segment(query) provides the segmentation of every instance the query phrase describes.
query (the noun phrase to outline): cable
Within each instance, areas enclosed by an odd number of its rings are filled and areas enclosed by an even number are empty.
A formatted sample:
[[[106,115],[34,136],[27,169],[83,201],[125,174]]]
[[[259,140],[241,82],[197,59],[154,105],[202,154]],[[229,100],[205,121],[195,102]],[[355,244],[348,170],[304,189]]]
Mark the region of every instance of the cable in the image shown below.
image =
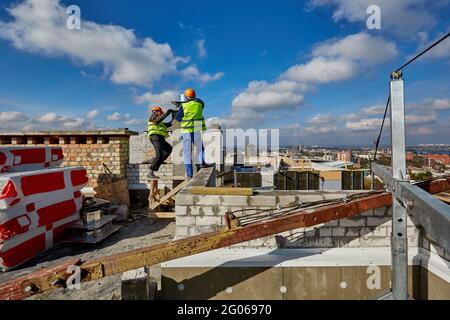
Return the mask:
[[[397,72],[401,70],[414,61],[427,52],[440,43],[450,36],[450,32],[443,37],[437,41],[427,48],[404,64],[399,68],[396,70],[394,71]]]
[[[410,64],[430,50],[434,47],[436,46],[447,38],[450,37],[450,32],[438,40],[418,54],[416,56],[405,63],[400,67],[396,69],[394,73],[397,73]],[[389,94],[387,101],[381,126],[379,134],[376,140],[374,141],[375,145],[375,151],[373,161],[375,162],[377,159],[377,154],[380,141],[385,121],[385,120],[390,103],[390,96]],[[372,171],[372,161],[370,161],[370,171]]]
[[[269,220],[294,213],[299,213],[308,210],[320,208],[320,207],[343,203],[358,199],[363,198],[384,192],[385,191],[370,191],[368,192],[363,192],[344,196],[346,197],[341,198],[326,200],[321,200],[309,202],[282,207],[277,208],[260,210],[253,213],[237,217],[240,226],[247,226],[255,223]],[[233,215],[239,212],[251,211],[256,209],[242,209],[231,212]]]
[[[375,147],[374,160],[372,161],[376,161],[377,159],[377,154],[381,137],[384,126],[385,121],[387,113],[390,103],[390,96],[389,94],[386,104],[385,109],[381,126],[379,134],[377,138],[374,142],[375,142]]]

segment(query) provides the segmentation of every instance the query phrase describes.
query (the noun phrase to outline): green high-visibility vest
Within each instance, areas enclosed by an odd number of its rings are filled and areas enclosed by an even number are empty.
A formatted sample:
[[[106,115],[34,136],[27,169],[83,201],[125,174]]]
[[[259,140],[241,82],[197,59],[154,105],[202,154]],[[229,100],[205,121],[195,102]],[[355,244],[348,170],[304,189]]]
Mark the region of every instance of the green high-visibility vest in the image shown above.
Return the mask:
[[[149,121],[148,124],[148,134],[149,136],[155,134],[162,136],[165,138],[169,136],[168,135],[166,124],[162,123],[157,124]]]
[[[206,126],[203,115],[202,111],[202,104],[199,102],[194,100],[182,103],[183,113],[184,115],[181,123],[182,133],[188,133],[200,131],[206,131]]]

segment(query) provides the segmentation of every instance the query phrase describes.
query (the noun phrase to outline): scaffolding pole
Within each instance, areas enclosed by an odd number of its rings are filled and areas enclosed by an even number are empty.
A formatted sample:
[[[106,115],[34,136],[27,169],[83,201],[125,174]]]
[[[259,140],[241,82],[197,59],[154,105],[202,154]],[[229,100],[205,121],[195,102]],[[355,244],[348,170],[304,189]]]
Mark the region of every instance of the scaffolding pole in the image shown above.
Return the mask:
[[[397,193],[400,187],[393,185],[392,202],[393,206],[391,243],[392,257],[392,300],[407,300],[408,280],[408,254],[407,231],[407,211]],[[390,109],[391,147],[392,156],[391,159],[392,177],[397,184],[403,184],[408,183],[406,172],[405,139],[405,123],[404,100],[404,84],[401,73],[393,72],[390,84],[390,94],[391,98]]]

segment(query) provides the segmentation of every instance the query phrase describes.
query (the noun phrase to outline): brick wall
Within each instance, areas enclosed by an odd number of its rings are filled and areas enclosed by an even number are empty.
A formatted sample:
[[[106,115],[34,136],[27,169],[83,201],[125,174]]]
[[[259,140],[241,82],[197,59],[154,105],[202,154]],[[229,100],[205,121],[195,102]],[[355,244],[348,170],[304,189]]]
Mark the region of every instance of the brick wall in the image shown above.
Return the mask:
[[[106,164],[113,174],[119,177],[126,177],[126,167],[129,161],[129,137],[137,133],[126,130],[118,129],[120,130],[96,131],[66,131],[44,132],[23,132],[13,133],[4,132],[0,133],[0,141],[1,145],[27,146],[40,146],[45,145],[62,147],[64,155],[64,161],[63,166],[84,166],[87,170],[89,178],[89,187],[96,187],[102,180],[107,178],[102,176],[103,170],[102,163]]]

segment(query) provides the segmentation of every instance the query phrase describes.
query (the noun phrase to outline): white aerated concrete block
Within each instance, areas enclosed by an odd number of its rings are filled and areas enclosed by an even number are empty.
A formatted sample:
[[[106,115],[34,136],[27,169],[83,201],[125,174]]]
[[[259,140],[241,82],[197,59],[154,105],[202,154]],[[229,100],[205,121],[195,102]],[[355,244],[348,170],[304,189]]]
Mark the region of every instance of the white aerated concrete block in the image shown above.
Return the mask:
[[[197,198],[196,205],[207,206],[218,206],[221,204],[220,201],[220,196],[214,195],[198,195]]]
[[[334,227],[332,230],[332,232],[333,236],[337,237],[341,237],[345,236],[346,228],[342,227]]]
[[[196,222],[196,218],[191,216],[177,216],[176,219],[176,225],[179,226],[190,226],[195,224]]]
[[[187,208],[189,207],[185,206],[176,205],[175,208],[176,216],[183,216],[187,215]]]
[[[276,207],[276,197],[274,196],[263,196],[260,195],[256,196],[250,196],[250,206],[257,206]]]
[[[284,196],[279,196],[279,205],[283,207],[285,207],[291,205],[295,205],[297,203],[296,198],[297,200],[296,196],[293,196],[288,195]]]
[[[202,217],[197,216],[196,218],[195,216],[195,224],[199,226],[206,226],[221,225],[222,221],[221,217],[210,216],[206,216]]]
[[[321,237],[328,237],[332,236],[332,228],[326,227],[323,227],[319,228],[319,233]]]
[[[390,221],[390,218],[378,217],[368,217],[367,220],[367,226],[372,226],[374,227],[382,225],[387,222]]]
[[[339,220],[339,225],[343,227],[362,227],[366,226],[366,218],[364,217],[356,217],[354,218],[344,218]]]
[[[185,226],[177,225],[176,230],[176,237],[184,238],[189,236],[189,226]]]
[[[221,203],[222,205],[227,206],[247,206],[248,204],[248,197],[246,196],[240,196],[224,195],[226,196],[222,196]]]

